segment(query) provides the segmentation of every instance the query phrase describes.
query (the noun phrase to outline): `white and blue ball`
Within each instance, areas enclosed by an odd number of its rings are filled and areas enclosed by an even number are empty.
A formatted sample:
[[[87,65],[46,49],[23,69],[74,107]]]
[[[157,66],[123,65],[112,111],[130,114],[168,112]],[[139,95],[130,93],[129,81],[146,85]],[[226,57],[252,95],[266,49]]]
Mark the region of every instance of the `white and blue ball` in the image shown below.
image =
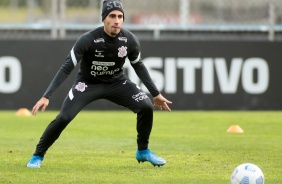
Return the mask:
[[[231,184],[264,184],[265,178],[264,180],[264,175],[262,171],[257,165],[250,163],[245,163],[236,167],[231,175]]]

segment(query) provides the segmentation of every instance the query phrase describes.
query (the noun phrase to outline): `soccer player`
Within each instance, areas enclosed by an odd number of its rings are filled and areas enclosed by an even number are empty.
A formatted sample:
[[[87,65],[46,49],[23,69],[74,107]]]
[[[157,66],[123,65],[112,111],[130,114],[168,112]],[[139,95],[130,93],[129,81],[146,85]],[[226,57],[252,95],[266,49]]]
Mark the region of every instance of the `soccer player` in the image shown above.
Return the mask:
[[[153,166],[160,166],[165,165],[166,161],[152,152],[148,149],[149,139],[153,123],[153,111],[154,107],[171,111],[168,105],[172,102],[163,97],[154,84],[145,66],[141,60],[139,39],[128,30],[122,27],[124,20],[124,12],[122,4],[119,0],[103,0],[102,16],[103,26],[99,27],[84,34],[78,39],[72,48],[64,63],[56,74],[40,100],[35,105],[32,110],[32,114],[36,115],[39,109],[44,112],[49,103],[49,99],[53,93],[66,79],[78,63],[80,63],[80,68],[73,86],[70,90],[63,103],[60,111],[56,118],[49,124],[41,137],[34,153],[28,162],[26,167],[35,168],[40,168],[45,154],[49,148],[58,138],[65,128],[86,105],[98,99],[106,99],[117,104],[125,107],[137,114],[137,145],[136,158],[139,163],[146,161],[150,162]],[[145,93],[124,74],[123,67],[127,57],[128,58],[137,75],[145,85],[153,97],[154,105]]]

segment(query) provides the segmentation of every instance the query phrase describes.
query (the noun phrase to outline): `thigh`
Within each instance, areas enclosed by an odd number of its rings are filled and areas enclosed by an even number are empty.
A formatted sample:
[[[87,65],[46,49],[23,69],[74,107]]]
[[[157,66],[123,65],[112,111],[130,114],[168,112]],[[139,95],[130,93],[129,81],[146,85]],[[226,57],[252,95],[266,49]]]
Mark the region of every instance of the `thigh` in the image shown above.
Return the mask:
[[[107,94],[106,99],[107,99],[119,105],[126,107],[130,109],[134,112],[136,113],[145,108],[152,108],[152,103],[150,99],[144,91],[137,85],[131,81],[129,80],[125,80],[127,81],[119,81],[115,83],[108,88],[109,92]]]
[[[73,119],[85,106],[94,101],[100,98],[102,98],[103,92],[103,86],[101,85],[85,85],[79,88],[79,87],[76,83],[70,90],[68,94],[65,99],[61,108],[61,114],[68,117],[69,118]]]

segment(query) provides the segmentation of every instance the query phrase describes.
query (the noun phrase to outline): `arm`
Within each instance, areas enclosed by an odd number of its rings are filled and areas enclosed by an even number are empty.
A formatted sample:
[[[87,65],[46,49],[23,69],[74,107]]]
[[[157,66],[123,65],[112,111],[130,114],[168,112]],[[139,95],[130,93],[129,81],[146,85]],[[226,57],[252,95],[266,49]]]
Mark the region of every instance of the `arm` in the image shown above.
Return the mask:
[[[154,107],[158,107],[160,110],[164,109],[168,111],[172,111],[171,110],[168,105],[173,103],[162,96],[153,82],[145,65],[140,61],[132,65],[137,75],[148,89],[152,95],[153,97],[154,103]]]
[[[159,91],[158,90],[150,76],[150,75],[146,67],[143,63],[141,59],[140,49],[140,45],[139,41],[137,37],[133,35],[133,39],[132,45],[131,45],[133,49],[130,53],[128,57],[131,63],[131,64],[135,71],[137,75],[143,83],[147,88],[153,97],[154,105],[154,107],[158,107],[160,110],[164,109],[168,111],[172,111],[171,110],[168,105],[169,104],[173,103],[172,102],[163,97]]]
[[[152,80],[149,73],[147,69],[141,60],[140,59],[137,63],[133,64],[132,65],[132,66],[135,71],[137,75],[143,83],[147,88],[153,97],[154,97],[160,94],[160,93]]]
[[[68,59],[63,66],[62,64],[62,66],[57,73],[50,84],[49,85],[47,89],[43,95],[43,96],[35,105],[32,110],[32,114],[35,115],[36,115],[39,109],[40,108],[42,107],[41,111],[44,112],[47,107],[49,103],[49,99],[55,90],[64,82],[71,72],[74,67],[72,66],[68,66],[68,62],[67,63]],[[64,66],[65,68],[67,65],[69,69],[69,71],[68,72],[64,70]]]
[[[57,89],[66,79],[70,74],[77,64],[81,59],[87,47],[87,44],[85,44],[87,41],[86,37],[81,37],[75,44],[71,51],[70,52],[65,62],[60,68],[58,72],[56,74],[53,79],[44,93],[42,98],[36,103],[32,110],[32,114],[35,115],[37,114],[38,110],[42,107],[41,111],[45,111],[49,103],[49,99],[52,95]]]
[[[65,73],[63,69],[62,70],[63,66],[67,63],[65,63],[60,69],[55,76],[52,81],[49,85],[47,89],[43,95],[43,96],[35,105],[32,110],[32,114],[35,116],[40,108],[42,107],[41,111],[44,112],[47,107],[49,103],[49,99],[54,91],[64,82],[70,73]]]
[[[138,39],[135,35],[131,34],[130,45],[130,51],[128,55],[128,59],[130,60],[131,65],[135,71],[135,72],[140,79],[147,88],[153,97],[154,97],[160,94],[160,93],[155,85],[152,80],[147,69],[143,63],[141,58],[141,54],[140,49],[141,51],[140,44],[140,43]]]
[[[67,60],[64,65],[61,66],[61,67],[55,76],[52,81],[49,85],[47,89],[43,95],[43,97],[47,98],[48,99],[52,96],[53,92],[64,82],[71,72],[73,70],[74,66],[70,64],[67,63],[69,63],[68,60]],[[63,68],[68,68],[67,70]]]

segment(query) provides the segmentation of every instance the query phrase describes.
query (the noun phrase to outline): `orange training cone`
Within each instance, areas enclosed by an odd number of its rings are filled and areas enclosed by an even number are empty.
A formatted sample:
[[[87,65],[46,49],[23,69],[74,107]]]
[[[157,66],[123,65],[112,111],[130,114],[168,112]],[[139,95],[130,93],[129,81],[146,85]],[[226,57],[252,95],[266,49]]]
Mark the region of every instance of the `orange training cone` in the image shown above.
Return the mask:
[[[238,125],[232,125],[228,128],[227,132],[232,133],[243,133],[244,132],[242,128]]]
[[[17,116],[31,116],[31,112],[26,108],[20,108],[16,113]]]

